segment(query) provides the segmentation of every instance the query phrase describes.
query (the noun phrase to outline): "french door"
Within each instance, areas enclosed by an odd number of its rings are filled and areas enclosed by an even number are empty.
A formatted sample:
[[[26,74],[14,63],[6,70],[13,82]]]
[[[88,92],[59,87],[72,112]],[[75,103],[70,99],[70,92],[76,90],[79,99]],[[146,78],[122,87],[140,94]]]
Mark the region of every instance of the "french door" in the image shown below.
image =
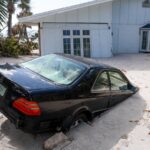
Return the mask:
[[[79,56],[87,57],[90,58],[91,56],[91,45],[90,34],[90,30],[63,30],[63,43],[64,53],[67,54],[71,54]]]
[[[141,44],[140,51],[143,52],[150,52],[150,30],[142,30],[141,33]]]

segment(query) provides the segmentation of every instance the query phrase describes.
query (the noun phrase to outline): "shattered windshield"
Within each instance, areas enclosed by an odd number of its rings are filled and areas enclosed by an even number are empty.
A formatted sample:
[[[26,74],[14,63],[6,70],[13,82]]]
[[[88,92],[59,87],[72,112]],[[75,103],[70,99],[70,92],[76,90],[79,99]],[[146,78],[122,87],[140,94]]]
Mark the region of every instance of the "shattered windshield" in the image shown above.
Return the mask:
[[[33,60],[28,62],[22,63],[21,66],[22,66],[29,69],[34,72],[35,72],[48,79],[58,84],[62,84],[67,85],[71,83],[77,79],[83,72],[86,69],[84,65],[80,65],[76,63],[75,62],[65,58],[64,57],[53,54],[45,56]]]

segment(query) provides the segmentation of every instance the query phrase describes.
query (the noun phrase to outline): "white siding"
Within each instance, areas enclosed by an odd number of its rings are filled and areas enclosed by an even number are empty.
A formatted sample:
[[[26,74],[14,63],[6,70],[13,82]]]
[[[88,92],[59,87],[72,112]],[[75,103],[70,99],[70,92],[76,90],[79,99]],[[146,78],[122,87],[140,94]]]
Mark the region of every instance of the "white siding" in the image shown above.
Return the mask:
[[[40,22],[90,22],[88,23],[95,22],[104,22],[111,23],[112,21],[112,2],[108,2],[106,3],[100,4],[83,8],[81,9],[73,10],[68,12],[55,14],[55,15],[50,16],[40,19]]]
[[[41,46],[41,50],[42,48],[41,54],[44,55],[51,53],[60,52],[62,53],[63,51],[61,44],[62,43],[61,39],[62,35],[62,33],[59,27],[59,25],[52,25],[49,27],[44,24],[43,25],[43,29],[41,29],[41,41],[42,39]]]
[[[146,8],[142,7],[142,4],[143,0],[114,0],[113,5],[113,11],[112,15],[113,15],[112,19],[113,35],[113,52],[116,53],[138,53],[139,51],[139,44],[140,38],[139,31],[140,27],[149,22],[150,22],[150,8]]]
[[[98,27],[92,27],[91,32],[91,36],[92,56],[94,58],[109,57],[113,56],[112,55],[112,43],[111,30],[109,30],[107,26],[100,27],[96,26]]]
[[[42,42],[41,43],[42,55],[43,55],[56,52],[63,52],[63,29],[70,29],[68,30],[78,29],[82,30],[86,29],[90,30],[91,34],[90,33],[91,45],[91,53],[92,57],[111,57],[112,55],[112,38],[111,34],[112,30],[108,28],[111,25],[112,21],[112,2],[108,2],[101,5],[97,5],[84,8],[77,10],[75,10],[68,12],[60,14],[55,14],[57,15],[47,17],[42,19],[41,22],[43,26],[41,30],[41,38]],[[76,23],[78,24],[71,24],[71,22]],[[102,23],[109,23],[107,24],[100,24]],[[85,24],[80,24],[84,22]],[[95,24],[90,24],[90,23],[94,23]],[[95,23],[100,23],[98,24]]]
[[[43,26],[41,40],[42,38],[42,55],[48,54],[50,53],[59,52],[63,53],[63,30],[65,29],[69,30],[78,29],[82,31],[82,30],[86,29],[90,30],[91,48],[91,57],[95,58],[102,57],[111,57],[112,55],[112,51],[111,53],[112,47],[112,43],[111,30],[107,28],[109,27],[107,25],[103,25],[83,24],[59,24],[55,23],[55,24],[48,23],[44,23]]]

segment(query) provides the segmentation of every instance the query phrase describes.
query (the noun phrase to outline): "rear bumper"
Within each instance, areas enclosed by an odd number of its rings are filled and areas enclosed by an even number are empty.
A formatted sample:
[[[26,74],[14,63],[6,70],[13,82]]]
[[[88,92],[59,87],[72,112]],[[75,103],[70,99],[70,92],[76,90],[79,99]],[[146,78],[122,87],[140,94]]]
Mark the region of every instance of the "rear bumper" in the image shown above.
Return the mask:
[[[24,116],[20,114],[16,111],[12,109],[7,108],[7,110],[3,108],[0,107],[0,112],[4,114],[16,127],[17,128],[23,130],[24,132],[33,133],[38,133],[45,132],[50,130],[54,130],[58,124],[58,121],[56,120],[52,121],[52,120],[45,119],[41,119],[41,117],[34,117]]]

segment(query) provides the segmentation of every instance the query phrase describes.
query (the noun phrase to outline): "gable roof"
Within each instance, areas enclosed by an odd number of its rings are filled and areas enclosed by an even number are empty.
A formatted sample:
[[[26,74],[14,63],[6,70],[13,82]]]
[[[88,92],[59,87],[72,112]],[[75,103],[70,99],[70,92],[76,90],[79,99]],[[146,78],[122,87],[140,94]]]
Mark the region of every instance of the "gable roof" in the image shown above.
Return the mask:
[[[69,12],[70,11],[79,9],[95,5],[104,3],[109,2],[114,0],[94,0],[89,2],[88,2],[75,5],[69,6],[70,7],[65,7],[58,9],[53,10],[41,13],[36,14],[31,16],[19,18],[19,22],[22,23],[31,23],[33,22],[38,23],[37,19],[38,20],[44,18],[48,16],[51,16],[56,14],[60,14],[65,12]]]

